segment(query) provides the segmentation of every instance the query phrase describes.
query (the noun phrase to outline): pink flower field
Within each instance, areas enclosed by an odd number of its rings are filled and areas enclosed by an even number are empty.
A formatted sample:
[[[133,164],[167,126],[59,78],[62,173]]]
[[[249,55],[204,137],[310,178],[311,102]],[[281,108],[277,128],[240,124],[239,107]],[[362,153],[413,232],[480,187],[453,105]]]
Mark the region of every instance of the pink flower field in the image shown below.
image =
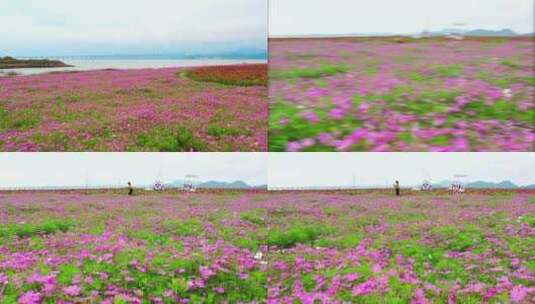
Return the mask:
[[[161,68],[163,69],[108,70],[56,73],[28,76],[0,77],[0,150],[7,151],[265,151],[267,147],[267,88],[263,86],[235,86],[189,80],[186,76],[184,68]]]
[[[0,193],[0,303],[533,303],[535,298],[535,193],[531,191],[470,191],[463,195],[449,195],[443,189],[427,193],[403,192],[401,197],[394,197],[388,190],[343,192],[204,192],[184,194],[168,192],[158,194],[143,193],[130,197],[118,192],[68,192]]]
[[[466,38],[462,40],[435,38],[372,37],[368,38],[314,39],[270,39],[270,122],[269,151],[512,151],[535,151],[534,63],[535,43],[532,38]]]

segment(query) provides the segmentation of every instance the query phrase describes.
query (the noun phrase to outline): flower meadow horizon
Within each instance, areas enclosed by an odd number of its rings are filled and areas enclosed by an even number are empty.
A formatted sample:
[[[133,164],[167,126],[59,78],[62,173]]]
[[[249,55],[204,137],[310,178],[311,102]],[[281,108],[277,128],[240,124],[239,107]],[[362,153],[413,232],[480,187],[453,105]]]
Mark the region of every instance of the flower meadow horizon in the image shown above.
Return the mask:
[[[267,151],[267,88],[262,80],[256,81],[254,77],[266,78],[266,65],[237,65],[223,67],[217,76],[220,81],[230,80],[229,85],[188,79],[188,73],[195,72],[195,68],[172,68],[65,72],[26,76],[0,77],[0,150],[24,152],[57,151],[112,151],[116,152],[137,151],[191,152],[226,151]],[[245,87],[239,80],[244,77],[248,80]]]
[[[531,191],[477,191],[463,195],[449,195],[441,191],[410,194],[398,197],[383,191],[356,194],[352,192],[238,192],[173,194],[168,193],[127,196],[112,193],[52,192],[20,193],[0,193],[0,262],[0,302],[29,304],[98,302],[103,303],[446,303],[528,303],[535,300],[535,270],[532,259],[535,230],[535,193]]]
[[[469,38],[460,41],[443,38],[418,39],[385,37],[380,38],[300,39],[275,39],[270,41],[270,151],[304,152],[321,151],[361,151],[374,152],[397,151],[407,152],[518,151],[534,151],[535,135],[534,75],[535,67],[532,59],[535,48],[532,38]]]

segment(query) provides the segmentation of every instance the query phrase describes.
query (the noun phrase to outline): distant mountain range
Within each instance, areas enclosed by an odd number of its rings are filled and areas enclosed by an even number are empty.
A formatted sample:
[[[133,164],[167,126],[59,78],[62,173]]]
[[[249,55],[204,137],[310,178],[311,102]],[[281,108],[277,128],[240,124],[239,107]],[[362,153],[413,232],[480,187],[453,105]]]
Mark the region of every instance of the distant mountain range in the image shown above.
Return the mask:
[[[437,36],[458,35],[478,37],[503,37],[524,36],[533,36],[535,33],[525,34],[519,34],[510,29],[495,30],[479,29],[472,30],[454,29],[446,29],[439,31],[425,31],[423,32],[431,36]]]
[[[273,36],[270,38],[289,38],[293,37],[300,38],[316,38],[339,37],[369,37],[392,36],[421,36],[425,35],[430,36],[438,36],[459,35],[475,37],[528,37],[532,36],[535,37],[535,33],[531,33],[519,34],[510,29],[494,30],[481,29],[469,30],[451,28],[453,29],[445,29],[437,31],[429,31],[425,30],[420,33],[407,34],[383,33],[378,32],[364,33],[331,34],[319,34],[301,35],[279,36]]]
[[[105,59],[113,59],[120,60],[118,59],[139,60],[169,60],[192,59],[218,59],[241,60],[253,59],[254,60],[262,60],[267,59],[267,50],[258,48],[251,48],[249,49],[240,49],[229,51],[206,51],[190,52],[172,53],[150,54],[123,54],[101,55],[88,55],[66,56],[25,56],[20,58],[29,59]],[[2,55],[0,52],[0,58]]]
[[[267,188],[267,185],[250,185],[245,182],[240,180],[231,182],[220,181],[216,181],[212,180],[212,181],[201,182],[195,183],[196,188],[209,189],[258,189]],[[186,181],[183,180],[176,180],[167,184],[167,186],[176,187],[182,187]]]
[[[523,186],[519,186],[512,182],[507,180],[507,181],[498,182],[498,183],[493,182],[481,181],[469,182],[464,184],[465,188],[480,189],[535,189],[535,184],[527,185]],[[450,180],[446,180],[439,183],[431,184],[436,188],[446,188],[450,186],[450,185],[455,182]]]

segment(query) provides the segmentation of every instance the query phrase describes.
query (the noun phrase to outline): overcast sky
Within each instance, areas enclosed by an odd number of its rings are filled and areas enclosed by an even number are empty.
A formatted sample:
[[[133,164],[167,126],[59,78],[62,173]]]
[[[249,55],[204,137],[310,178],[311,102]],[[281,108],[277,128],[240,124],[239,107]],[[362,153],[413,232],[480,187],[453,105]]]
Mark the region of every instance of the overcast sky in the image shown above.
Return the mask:
[[[437,182],[454,179],[454,174],[467,175],[467,177],[456,179],[462,182],[480,180],[498,182],[506,180],[512,181],[520,185],[535,184],[535,153],[271,153],[269,160],[269,167],[268,182],[270,187],[348,186],[352,185],[354,175],[357,186],[390,186],[397,178],[403,186],[411,186],[420,184],[425,180],[432,182]]]
[[[21,186],[25,187],[46,186],[86,186],[86,176],[90,185],[110,185],[125,184],[130,180],[136,185],[149,185],[158,180],[165,182],[184,179],[185,175],[190,174],[199,175],[198,181],[216,180],[221,181],[232,181],[241,180],[253,185],[267,184],[267,154],[263,153],[0,153],[0,187],[14,187]]]
[[[466,29],[498,29],[509,28],[521,33],[533,32],[533,0],[372,0],[270,0],[270,36],[318,34],[377,33],[393,33],[402,34],[419,33],[425,29],[434,30],[456,27],[455,23],[464,23]]]
[[[202,47],[203,43],[216,43],[229,45],[264,46],[267,35],[267,0],[94,0],[86,1],[64,0],[0,0],[0,54],[25,55],[38,55],[51,53],[60,55],[94,55],[155,53],[176,51],[191,46]]]
[[[157,180],[168,182],[182,179],[188,174],[198,174],[200,181],[214,180],[229,181],[242,180],[253,185],[257,185],[269,183],[269,187],[352,186],[354,175],[357,186],[390,186],[396,178],[405,186],[420,184],[424,180],[435,182],[454,179],[454,175],[459,174],[468,175],[461,181],[472,181],[481,180],[499,182],[505,180],[510,180],[520,185],[535,184],[535,153],[269,153],[225,153],[0,153],[0,187],[31,186],[85,186],[86,180],[92,185],[109,185],[124,184],[130,180],[137,185],[148,185]]]

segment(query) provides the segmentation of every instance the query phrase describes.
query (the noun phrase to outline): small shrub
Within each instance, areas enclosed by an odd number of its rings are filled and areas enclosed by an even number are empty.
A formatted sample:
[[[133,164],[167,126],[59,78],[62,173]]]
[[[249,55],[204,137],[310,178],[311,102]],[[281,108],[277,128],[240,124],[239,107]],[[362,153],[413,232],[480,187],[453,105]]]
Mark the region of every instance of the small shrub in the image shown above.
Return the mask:
[[[292,247],[298,243],[304,244],[311,243],[322,235],[330,233],[332,229],[329,227],[321,225],[307,226],[298,225],[287,228],[287,230],[273,230],[269,232],[267,240],[267,246],[275,246],[281,248],[287,248]]]
[[[0,237],[11,237],[16,236],[24,238],[39,235],[53,234],[57,232],[66,232],[72,227],[74,223],[70,220],[49,219],[51,220],[46,220],[40,223],[34,224],[29,223],[23,224],[8,224],[0,228]]]
[[[200,222],[196,220],[188,220],[184,221],[180,220],[170,220],[172,221],[167,221],[162,224],[165,230],[175,235],[180,236],[194,236],[202,234],[202,226]]]
[[[196,139],[190,131],[184,127],[169,128],[163,127],[157,127],[144,134],[139,135],[136,141],[137,145],[154,151],[167,152],[176,152],[201,151],[205,149],[204,143]]]
[[[193,69],[185,73],[186,77],[193,80],[203,82],[211,82],[225,85],[244,86],[267,86],[267,65],[263,64],[248,64],[246,65],[236,65],[222,66],[204,67]]]
[[[344,65],[334,65],[324,64],[319,67],[313,68],[304,68],[292,69],[284,71],[273,73],[272,77],[275,79],[283,79],[306,78],[318,78],[328,76],[332,76],[341,73],[346,73],[349,69]]]
[[[250,133],[245,130],[236,128],[229,127],[225,127],[215,124],[211,124],[208,126],[207,133],[210,135],[216,137],[229,136],[250,135]]]

